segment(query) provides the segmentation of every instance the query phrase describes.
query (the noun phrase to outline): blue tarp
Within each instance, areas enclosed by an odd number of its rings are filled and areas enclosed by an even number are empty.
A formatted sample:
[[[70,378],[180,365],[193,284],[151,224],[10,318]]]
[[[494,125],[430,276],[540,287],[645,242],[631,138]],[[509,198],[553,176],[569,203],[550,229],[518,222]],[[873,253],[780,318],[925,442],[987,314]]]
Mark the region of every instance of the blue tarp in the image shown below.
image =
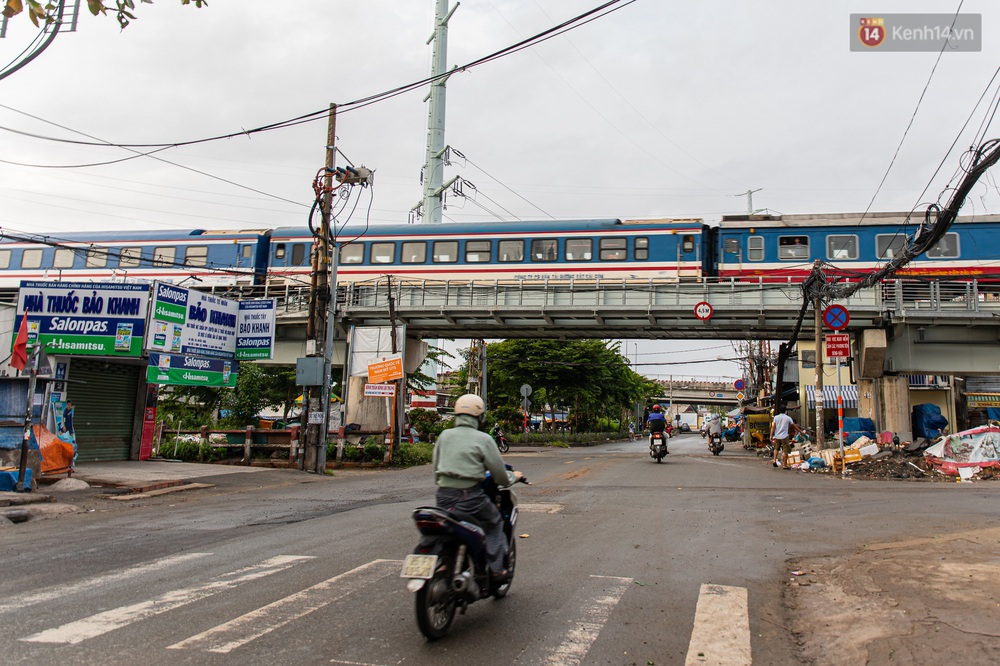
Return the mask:
[[[987,407],[987,416],[989,420],[996,421],[1000,421],[1000,407]]]
[[[874,441],[876,436],[874,421],[872,419],[855,417],[846,417],[843,419],[845,435],[845,444],[849,445],[861,437],[864,436]]]
[[[941,410],[937,405],[931,404],[921,404],[913,406],[911,417],[914,437],[922,437],[926,439],[932,439],[938,437],[948,424],[947,419],[941,415]]]

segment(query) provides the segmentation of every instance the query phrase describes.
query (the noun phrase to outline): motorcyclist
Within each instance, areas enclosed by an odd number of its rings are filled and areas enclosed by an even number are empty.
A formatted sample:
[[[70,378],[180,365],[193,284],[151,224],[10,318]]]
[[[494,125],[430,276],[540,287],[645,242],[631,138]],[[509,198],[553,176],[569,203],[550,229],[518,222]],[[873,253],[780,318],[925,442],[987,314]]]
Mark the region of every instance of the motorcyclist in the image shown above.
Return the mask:
[[[661,411],[660,405],[656,404],[652,406],[652,410],[648,417],[647,424],[651,434],[657,432],[666,434],[666,420]],[[664,438],[664,444],[666,447],[666,438]]]
[[[717,435],[721,437],[722,431],[722,424],[720,416],[717,414],[713,414],[707,425],[707,432],[708,436]]]
[[[479,396],[466,393],[455,402],[455,426],[440,433],[433,454],[433,467],[437,487],[436,502],[439,507],[458,511],[475,516],[485,530],[488,564],[492,576],[502,579],[508,575],[504,565],[506,545],[500,512],[478,483],[485,479],[487,470],[498,487],[507,487],[524,476],[518,471],[508,472],[492,437],[481,430],[485,420],[485,404]]]
[[[630,441],[635,439],[635,424],[630,421],[628,424],[628,433]]]

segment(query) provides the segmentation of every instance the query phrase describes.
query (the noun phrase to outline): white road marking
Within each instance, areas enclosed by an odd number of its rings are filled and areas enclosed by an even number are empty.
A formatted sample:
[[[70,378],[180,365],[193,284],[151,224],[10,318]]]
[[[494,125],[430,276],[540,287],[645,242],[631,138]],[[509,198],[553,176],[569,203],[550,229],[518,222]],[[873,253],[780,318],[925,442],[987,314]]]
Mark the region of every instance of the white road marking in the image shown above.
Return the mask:
[[[748,666],[752,665],[751,650],[751,639],[748,614],[748,594],[746,588],[707,584],[702,583],[697,604],[694,625],[684,666],[707,664],[714,666]]]
[[[36,591],[26,594],[6,597],[4,602],[0,604],[0,614],[12,610],[19,610],[31,605],[53,600],[121,581],[129,580],[179,564],[211,555],[211,553],[190,553],[166,557],[107,574],[84,579],[71,584],[55,586]]]
[[[299,562],[315,558],[304,556],[278,556],[255,565],[236,570],[204,584],[167,592],[153,599],[113,609],[20,639],[22,641],[42,643],[75,644],[104,634],[127,625],[191,603],[246,582],[262,578],[289,568]]]
[[[378,559],[336,576],[248,613],[170,646],[169,649],[182,649],[195,648],[217,653],[227,653],[274,630],[357,591],[365,586],[399,570],[402,560],[392,560]]]
[[[564,504],[554,503],[518,503],[518,509],[520,512],[535,513],[544,513],[553,514],[561,512],[564,508]]]
[[[628,587],[633,582],[633,578],[628,578],[590,575],[590,579],[603,583],[603,587],[597,595],[590,598],[580,607],[579,616],[572,621],[572,626],[565,634],[561,643],[551,651],[543,663],[549,666],[575,666],[580,664]]]

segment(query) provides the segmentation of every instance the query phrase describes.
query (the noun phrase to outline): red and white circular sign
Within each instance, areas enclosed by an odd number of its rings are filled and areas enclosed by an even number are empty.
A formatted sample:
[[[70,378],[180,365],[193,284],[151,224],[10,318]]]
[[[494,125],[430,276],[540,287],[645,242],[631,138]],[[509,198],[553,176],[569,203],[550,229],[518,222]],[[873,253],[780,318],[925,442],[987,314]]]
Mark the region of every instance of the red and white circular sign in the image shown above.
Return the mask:
[[[709,320],[712,316],[714,311],[710,303],[704,301],[697,303],[694,307],[694,315],[700,320]]]

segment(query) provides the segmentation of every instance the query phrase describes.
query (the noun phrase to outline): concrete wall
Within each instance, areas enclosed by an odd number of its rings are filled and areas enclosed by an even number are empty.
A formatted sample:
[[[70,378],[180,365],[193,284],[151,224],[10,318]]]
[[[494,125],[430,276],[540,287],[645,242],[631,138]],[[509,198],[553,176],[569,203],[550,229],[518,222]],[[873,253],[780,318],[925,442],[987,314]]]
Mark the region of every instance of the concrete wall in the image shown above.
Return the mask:
[[[880,380],[881,386],[881,398],[883,414],[883,423],[876,422],[876,426],[880,431],[887,430],[898,434],[901,441],[912,441],[912,428],[910,414],[910,393],[908,379],[903,376],[885,376]]]

